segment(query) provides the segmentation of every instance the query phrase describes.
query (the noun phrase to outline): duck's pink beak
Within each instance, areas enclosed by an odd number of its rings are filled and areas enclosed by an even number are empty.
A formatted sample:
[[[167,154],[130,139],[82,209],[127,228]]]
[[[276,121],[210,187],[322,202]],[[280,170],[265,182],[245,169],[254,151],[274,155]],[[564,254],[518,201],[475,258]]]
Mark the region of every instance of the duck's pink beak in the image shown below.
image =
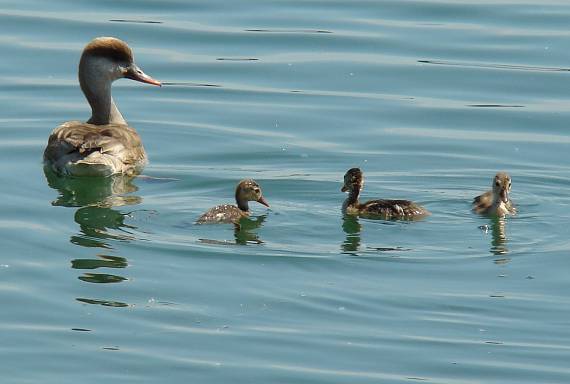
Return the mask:
[[[265,207],[270,207],[268,203],[264,198],[262,195],[257,201],[258,202],[261,204],[267,206]]]
[[[160,81],[154,79],[148,75],[143,72],[137,65],[133,63],[128,68],[125,74],[125,78],[128,78],[137,81],[154,85],[160,86],[162,85]]]

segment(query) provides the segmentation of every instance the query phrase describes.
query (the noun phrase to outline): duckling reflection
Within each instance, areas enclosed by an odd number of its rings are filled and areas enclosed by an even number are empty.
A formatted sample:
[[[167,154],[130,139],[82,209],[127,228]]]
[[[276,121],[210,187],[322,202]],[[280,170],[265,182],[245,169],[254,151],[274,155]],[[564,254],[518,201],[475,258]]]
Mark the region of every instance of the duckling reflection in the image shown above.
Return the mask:
[[[228,241],[223,241],[211,239],[199,239],[200,242],[209,244],[224,245],[238,244],[239,245],[258,244],[262,244],[264,243],[259,237],[256,231],[261,228],[267,217],[267,214],[257,216],[255,220],[251,217],[242,218],[238,224],[234,224],[234,242]]]
[[[342,228],[346,235],[344,242],[341,245],[341,250],[345,253],[353,253],[357,252],[360,248],[361,244],[361,238],[360,234],[362,229],[362,225],[360,224],[357,216],[351,215],[344,215],[343,218]]]
[[[345,239],[341,245],[341,249],[342,253],[359,256],[365,253],[370,254],[389,252],[395,252],[410,251],[410,249],[399,246],[394,247],[386,246],[364,246],[363,250],[361,238],[362,226],[359,221],[359,216],[346,214],[343,217],[342,228],[346,235]]]
[[[490,226],[492,236],[490,252],[498,256],[504,256],[508,254],[509,250],[507,246],[506,225],[506,221],[505,217],[495,216],[490,219],[490,225],[481,226],[480,228],[486,232],[488,232],[489,226]],[[501,258],[494,261],[497,263],[504,263],[510,260],[506,258]]]

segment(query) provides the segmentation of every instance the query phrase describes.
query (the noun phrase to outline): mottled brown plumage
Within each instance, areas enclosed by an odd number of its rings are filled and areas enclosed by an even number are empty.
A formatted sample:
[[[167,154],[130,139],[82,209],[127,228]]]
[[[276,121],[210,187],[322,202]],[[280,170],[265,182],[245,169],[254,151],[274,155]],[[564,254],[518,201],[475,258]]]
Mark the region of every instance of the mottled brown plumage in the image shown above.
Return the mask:
[[[474,198],[473,203],[473,211],[480,214],[486,214],[502,216],[509,214],[516,214],[516,209],[509,195],[510,193],[512,184],[510,176],[504,172],[499,172],[494,177],[492,185],[492,189]]]
[[[239,224],[241,219],[250,215],[248,201],[256,201],[268,207],[269,205],[263,196],[260,186],[253,179],[247,179],[242,181],[236,186],[235,197],[237,205],[238,206],[226,204],[217,206],[210,209],[198,218],[196,222],[198,224],[206,224],[229,223]]]
[[[345,173],[344,180],[344,184],[341,191],[350,193],[348,197],[343,204],[343,212],[347,214],[364,216],[372,218],[393,219],[413,219],[428,215],[429,213],[425,208],[411,201],[405,200],[389,200],[385,199],[373,200],[364,203],[360,203],[358,198],[364,184],[364,179],[362,171],[358,168],[352,168]]]
[[[87,122],[71,121],[62,124],[53,131],[48,140],[48,144],[44,152],[44,164],[50,169],[59,174],[78,176],[108,176],[114,174],[134,175],[139,173],[147,162],[146,154],[139,136],[135,129],[129,126],[117,108],[111,96],[111,84],[115,79],[126,78],[155,85],[161,84],[142,72],[133,61],[132,51],[124,41],[110,37],[99,37],[88,43],[83,52],[79,66],[79,80],[81,88],[92,109],[92,116]]]

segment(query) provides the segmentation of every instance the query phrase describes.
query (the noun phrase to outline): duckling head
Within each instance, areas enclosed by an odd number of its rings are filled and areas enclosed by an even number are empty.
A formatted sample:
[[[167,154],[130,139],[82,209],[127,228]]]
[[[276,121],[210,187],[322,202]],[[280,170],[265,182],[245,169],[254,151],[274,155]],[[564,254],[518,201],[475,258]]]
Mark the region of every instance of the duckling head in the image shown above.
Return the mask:
[[[340,191],[345,192],[354,192],[352,191],[360,192],[364,185],[364,179],[362,171],[358,168],[350,168],[344,176],[344,184]]]
[[[503,172],[498,172],[494,178],[492,187],[494,199],[496,201],[501,201],[504,203],[509,203],[509,194],[511,190],[511,178],[507,173]]]
[[[244,201],[255,201],[265,206],[269,207],[268,203],[264,198],[259,184],[252,179],[246,179],[241,181],[238,185],[236,189],[236,200],[238,203]]]

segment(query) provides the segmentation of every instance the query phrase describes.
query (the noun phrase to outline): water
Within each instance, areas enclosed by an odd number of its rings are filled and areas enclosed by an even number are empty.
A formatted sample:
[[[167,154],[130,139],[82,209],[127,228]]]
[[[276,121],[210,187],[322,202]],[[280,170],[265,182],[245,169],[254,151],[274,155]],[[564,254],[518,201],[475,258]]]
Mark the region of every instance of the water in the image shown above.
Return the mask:
[[[263,1],[76,1],[4,1],[0,3],[0,133],[1,202],[0,235],[0,355],[3,383],[97,383],[114,380],[126,383],[401,383],[422,381],[436,383],[566,383],[570,382],[569,216],[569,40],[567,25],[570,4],[563,1]],[[49,132],[63,121],[88,118],[89,111],[76,82],[76,68],[81,49],[92,37],[114,35],[130,42],[139,65],[151,76],[174,85],[158,88],[122,80],[114,85],[114,96],[125,118],[141,132],[150,160],[142,179],[64,180],[43,175],[41,157]],[[367,182],[363,197],[408,198],[423,204],[434,214],[420,222],[389,222],[341,217],[343,172],[356,165],[364,170]],[[254,205],[254,218],[238,231],[230,226],[194,226],[193,221],[210,206],[231,201],[236,182],[250,176],[260,183],[272,209]],[[470,199],[488,188],[497,170],[509,171],[513,179],[513,198],[521,214],[500,221],[471,214]]]

